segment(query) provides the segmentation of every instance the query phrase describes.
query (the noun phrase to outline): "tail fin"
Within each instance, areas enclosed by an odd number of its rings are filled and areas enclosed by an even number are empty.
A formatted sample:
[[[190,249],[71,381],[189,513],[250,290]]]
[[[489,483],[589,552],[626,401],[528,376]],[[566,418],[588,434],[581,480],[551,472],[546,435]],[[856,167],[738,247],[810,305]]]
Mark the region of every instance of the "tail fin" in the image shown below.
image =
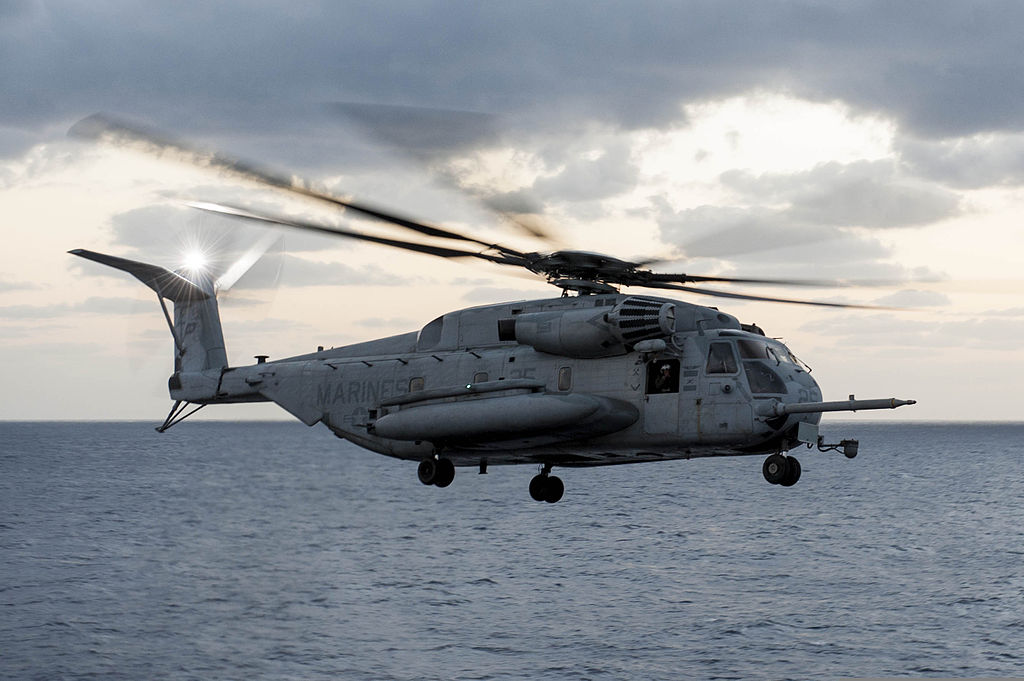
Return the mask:
[[[82,249],[74,249],[68,253],[130,273],[156,293],[175,342],[174,376],[171,381],[172,394],[179,373],[219,372],[228,365],[214,283],[206,278],[194,282],[177,273],[155,265],[135,261]],[[174,317],[172,321],[164,300],[171,300],[174,304]]]

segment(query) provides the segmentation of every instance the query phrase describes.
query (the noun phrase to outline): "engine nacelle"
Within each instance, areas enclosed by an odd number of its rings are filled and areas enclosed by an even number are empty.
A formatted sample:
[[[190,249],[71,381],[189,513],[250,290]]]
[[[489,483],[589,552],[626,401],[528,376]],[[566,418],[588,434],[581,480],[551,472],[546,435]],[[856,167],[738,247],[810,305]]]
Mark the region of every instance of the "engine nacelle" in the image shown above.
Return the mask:
[[[529,345],[541,352],[580,359],[605,357],[626,354],[638,341],[669,336],[675,331],[675,304],[639,297],[628,297],[609,311],[605,308],[589,308],[560,311],[527,313],[519,315],[515,322],[515,338],[520,344]]]

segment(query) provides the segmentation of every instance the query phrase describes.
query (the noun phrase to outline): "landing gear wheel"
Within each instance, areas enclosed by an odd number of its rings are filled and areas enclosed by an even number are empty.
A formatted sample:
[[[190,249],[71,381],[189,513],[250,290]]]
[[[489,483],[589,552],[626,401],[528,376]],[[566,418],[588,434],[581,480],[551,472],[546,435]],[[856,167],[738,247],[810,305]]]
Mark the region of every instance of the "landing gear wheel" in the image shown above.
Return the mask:
[[[451,484],[455,476],[455,467],[451,460],[445,458],[437,459],[436,466],[436,472],[434,478],[433,484],[440,488],[444,488]]]
[[[437,476],[438,468],[437,461],[431,457],[420,462],[417,473],[420,482],[425,485],[430,485],[434,484]]]
[[[785,479],[787,468],[787,457],[777,453],[768,456],[764,462],[762,469],[764,477],[769,484],[780,484]]]
[[[784,478],[779,484],[788,487],[795,485],[799,479],[801,474],[801,466],[798,460],[794,457],[787,456],[785,457],[787,461],[786,472]]]
[[[543,501],[549,503],[556,503],[561,499],[564,493],[564,485],[560,478],[556,476],[551,476],[545,473],[540,473],[531,479],[529,490],[531,498],[538,502]]]
[[[544,501],[548,503],[556,503],[561,499],[564,493],[564,485],[560,478],[553,476],[549,476],[547,479],[544,490]]]
[[[539,474],[532,478],[529,487],[529,491],[531,498],[538,502],[545,500],[545,493],[548,476],[543,474]]]

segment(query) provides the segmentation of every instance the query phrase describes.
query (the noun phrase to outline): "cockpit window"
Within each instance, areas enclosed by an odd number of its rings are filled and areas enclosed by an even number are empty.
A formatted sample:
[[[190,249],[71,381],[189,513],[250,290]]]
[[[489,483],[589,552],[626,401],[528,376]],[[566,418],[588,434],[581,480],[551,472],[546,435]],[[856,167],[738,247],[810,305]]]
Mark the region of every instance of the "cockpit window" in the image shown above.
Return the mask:
[[[726,342],[715,342],[710,344],[707,364],[705,370],[707,374],[728,374],[735,373],[738,369],[735,356],[730,343]]]
[[[767,352],[768,347],[766,342],[761,340],[753,340],[741,339],[737,343],[741,359],[765,359],[768,357]]]
[[[769,393],[786,393],[786,388],[785,384],[779,376],[768,366],[764,362],[749,360],[743,363],[746,377],[752,393],[758,394]]]
[[[757,359],[766,360],[776,365],[784,362],[790,364],[796,364],[796,362],[792,357],[788,351],[783,345],[762,340],[756,340],[742,339],[737,341],[741,359]]]

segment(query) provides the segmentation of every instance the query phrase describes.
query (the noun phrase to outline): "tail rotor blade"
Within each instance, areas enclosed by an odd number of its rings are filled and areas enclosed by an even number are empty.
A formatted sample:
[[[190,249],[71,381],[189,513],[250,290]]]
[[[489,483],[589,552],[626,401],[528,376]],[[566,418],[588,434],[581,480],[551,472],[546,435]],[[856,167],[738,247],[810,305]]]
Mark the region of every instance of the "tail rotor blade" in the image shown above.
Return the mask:
[[[272,248],[283,241],[283,237],[273,233],[268,233],[263,236],[235,261],[215,282],[215,288],[220,292],[227,292]]]

